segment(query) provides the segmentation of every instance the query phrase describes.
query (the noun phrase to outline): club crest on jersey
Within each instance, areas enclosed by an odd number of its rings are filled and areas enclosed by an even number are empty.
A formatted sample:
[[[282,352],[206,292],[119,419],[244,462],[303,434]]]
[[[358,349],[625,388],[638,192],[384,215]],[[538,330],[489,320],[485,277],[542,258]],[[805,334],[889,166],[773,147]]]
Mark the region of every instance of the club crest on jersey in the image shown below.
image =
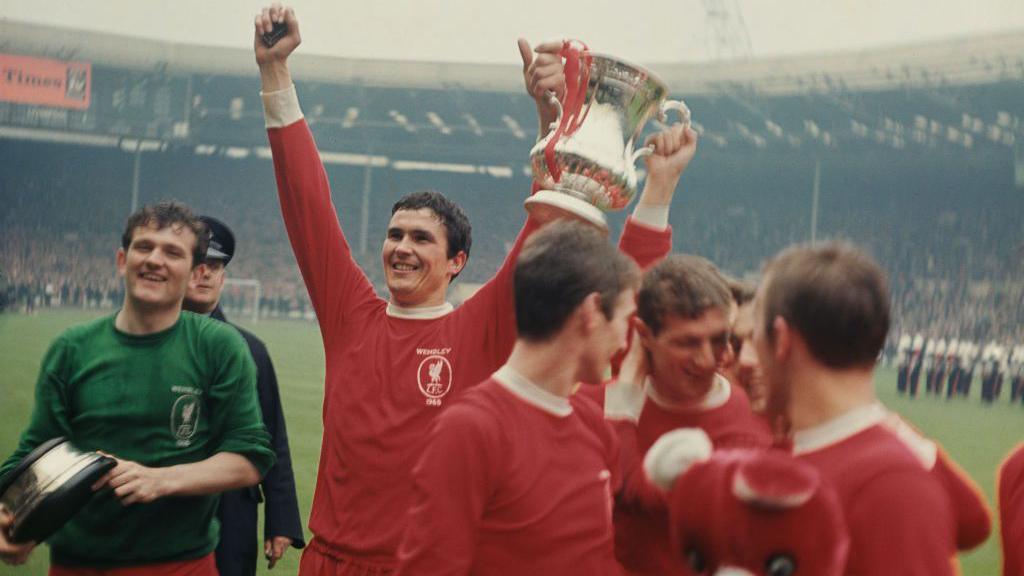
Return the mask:
[[[422,360],[417,371],[417,381],[420,391],[425,395],[427,406],[440,406],[442,398],[450,392],[452,384],[452,368],[447,358],[440,355],[430,355]]]
[[[199,426],[199,421],[201,413],[201,403],[199,397],[194,394],[183,394],[177,398],[172,408],[170,421],[171,433],[175,438],[177,446],[181,447],[190,446]]]

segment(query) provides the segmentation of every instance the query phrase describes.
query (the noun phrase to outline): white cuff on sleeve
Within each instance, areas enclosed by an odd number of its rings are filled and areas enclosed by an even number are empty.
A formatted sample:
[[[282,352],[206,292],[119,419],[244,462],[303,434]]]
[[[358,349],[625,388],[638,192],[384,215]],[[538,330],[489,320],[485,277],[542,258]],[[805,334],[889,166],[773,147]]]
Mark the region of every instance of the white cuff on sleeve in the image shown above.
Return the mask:
[[[669,492],[680,475],[685,473],[695,464],[706,461],[711,457],[713,446],[706,433],[698,428],[679,428],[666,433],[656,440],[644,457],[643,466],[649,480],[663,490]]]
[[[267,93],[261,92],[261,97],[263,101],[266,128],[279,128],[287,126],[296,122],[303,118],[294,83],[287,88]]]
[[[633,214],[634,220],[638,223],[653,229],[659,230],[663,230],[668,227],[669,205],[642,205],[638,204],[635,208]]]

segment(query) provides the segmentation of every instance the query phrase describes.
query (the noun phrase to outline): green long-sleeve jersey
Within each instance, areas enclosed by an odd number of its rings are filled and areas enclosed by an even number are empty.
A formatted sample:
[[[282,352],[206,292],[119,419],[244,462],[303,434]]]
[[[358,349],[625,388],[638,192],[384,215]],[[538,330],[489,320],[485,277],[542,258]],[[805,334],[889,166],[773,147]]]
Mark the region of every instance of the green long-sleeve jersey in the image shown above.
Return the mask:
[[[184,311],[173,327],[155,334],[135,337],[115,329],[114,315],[68,329],[52,343],[43,360],[35,392],[35,404],[28,428],[23,432],[16,452],[0,466],[0,478],[34,448],[52,437],[65,436],[81,450],[98,450],[154,468],[201,461],[220,452],[238,453],[249,459],[262,475],[273,464],[274,454],[260,416],[255,385],[255,367],[242,337],[230,326]],[[73,519],[49,539],[52,563],[68,566],[117,567],[199,558],[213,550],[219,538],[215,515],[217,495],[164,498],[151,503],[123,506],[110,489],[101,490]]]

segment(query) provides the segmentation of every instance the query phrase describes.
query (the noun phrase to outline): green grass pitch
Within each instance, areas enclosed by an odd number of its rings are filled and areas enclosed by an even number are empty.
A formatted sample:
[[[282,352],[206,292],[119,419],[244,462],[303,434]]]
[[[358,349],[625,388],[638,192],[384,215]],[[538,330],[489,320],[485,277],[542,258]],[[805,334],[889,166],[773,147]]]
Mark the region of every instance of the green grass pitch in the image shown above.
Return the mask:
[[[899,397],[895,391],[895,372],[880,368],[877,378],[879,396],[889,407],[898,411],[927,434],[940,441],[945,448],[977,481],[993,505],[996,468],[1007,453],[1024,438],[1024,407],[1007,405],[1005,389],[1002,402],[990,407],[982,406],[978,399],[979,383],[975,382],[970,399],[950,401],[928,398],[912,400]],[[287,421],[301,512],[305,523],[311,503],[322,431],[321,408],[324,363],[318,330],[313,323],[286,321],[264,321],[245,325],[267,342],[276,367]],[[0,454],[5,457],[13,451],[22,428],[26,425],[33,402],[33,390],[40,360],[49,342],[65,327],[101,315],[91,311],[46,311],[33,316],[0,314],[0,384],[3,394],[0,403]],[[987,543],[974,552],[960,556],[964,575],[990,576],[999,573],[1000,564],[998,532],[994,532]],[[36,550],[27,565],[17,569],[0,565],[0,574],[44,575],[47,563],[45,550]],[[292,549],[272,572],[261,567],[261,574],[296,574],[300,552]]]

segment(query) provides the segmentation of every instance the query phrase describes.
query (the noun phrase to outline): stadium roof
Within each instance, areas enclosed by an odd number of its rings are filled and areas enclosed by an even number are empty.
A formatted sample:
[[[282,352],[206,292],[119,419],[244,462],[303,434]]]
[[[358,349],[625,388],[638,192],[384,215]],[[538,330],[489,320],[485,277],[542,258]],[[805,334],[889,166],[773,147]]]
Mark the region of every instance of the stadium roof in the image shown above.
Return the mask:
[[[1024,79],[1024,31],[862,51],[760,59],[656,65],[654,71],[665,80],[676,94],[711,95],[737,90],[772,95],[884,90],[896,88],[969,85]],[[186,45],[4,20],[0,22],[0,51],[87,61],[126,68],[160,69],[172,72],[235,75],[255,75],[255,65],[250,50]],[[519,67],[512,65],[412,62],[354,59],[299,54],[293,58],[292,70],[305,80],[384,87],[441,88],[456,86],[473,90],[517,92],[521,89]]]

